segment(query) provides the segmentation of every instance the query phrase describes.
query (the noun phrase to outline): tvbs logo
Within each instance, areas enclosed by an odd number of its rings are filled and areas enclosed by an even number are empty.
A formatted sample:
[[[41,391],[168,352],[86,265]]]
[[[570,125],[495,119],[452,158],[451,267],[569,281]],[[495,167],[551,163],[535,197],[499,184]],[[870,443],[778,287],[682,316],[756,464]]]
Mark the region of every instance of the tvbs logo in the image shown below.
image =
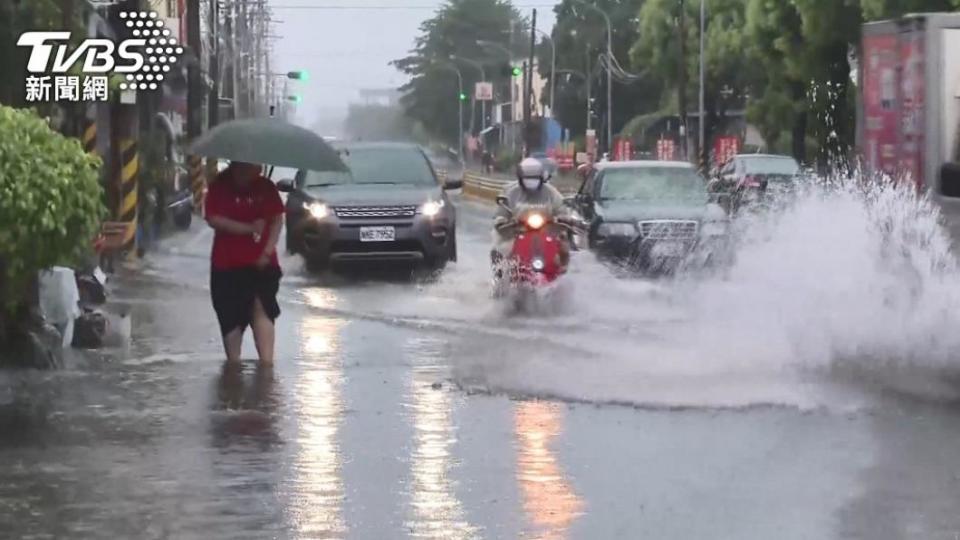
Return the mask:
[[[118,45],[108,39],[88,39],[81,43],[77,49],[68,55],[68,45],[56,45],[52,43],[68,41],[72,34],[68,32],[28,32],[21,35],[17,45],[32,48],[27,67],[28,72],[35,74],[50,73],[61,74],[66,73],[79,61],[83,59],[82,72],[86,74],[137,73],[146,63],[146,57],[136,49],[145,47],[147,40],[139,39],[126,40]],[[117,56],[122,61],[117,63]]]
[[[71,51],[68,43],[71,37],[71,32],[26,32],[20,36],[17,45],[31,48],[26,70],[32,75],[27,78],[27,101],[39,101],[64,100],[76,101],[82,99],[71,92],[81,87],[80,83],[83,78],[84,101],[103,101],[107,99],[108,76],[115,73],[126,77],[119,85],[120,90],[157,90],[184,51],[155,12],[123,12],[118,14],[130,31],[132,38],[117,42],[108,39],[96,38],[86,39]],[[79,66],[83,76],[65,76]],[[66,90],[62,94],[58,88],[62,85]]]

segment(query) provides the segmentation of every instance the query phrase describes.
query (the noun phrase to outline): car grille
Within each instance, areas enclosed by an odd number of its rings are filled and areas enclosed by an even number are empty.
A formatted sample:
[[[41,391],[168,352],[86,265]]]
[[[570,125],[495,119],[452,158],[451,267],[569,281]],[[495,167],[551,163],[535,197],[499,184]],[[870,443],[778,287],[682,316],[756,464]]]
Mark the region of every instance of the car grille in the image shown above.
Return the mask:
[[[416,206],[341,206],[333,208],[338,218],[351,219],[382,218],[409,218],[415,216],[417,210]]]
[[[643,221],[639,223],[642,236],[645,240],[695,240],[698,234],[699,223],[695,221],[663,220],[657,220],[653,221]]]

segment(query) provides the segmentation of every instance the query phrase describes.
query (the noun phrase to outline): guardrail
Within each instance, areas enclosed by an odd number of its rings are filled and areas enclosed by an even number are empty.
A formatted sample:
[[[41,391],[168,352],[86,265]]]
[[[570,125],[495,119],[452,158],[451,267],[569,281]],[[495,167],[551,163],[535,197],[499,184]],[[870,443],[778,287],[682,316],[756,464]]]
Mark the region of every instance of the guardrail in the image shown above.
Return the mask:
[[[463,181],[463,192],[464,196],[491,202],[495,200],[503,191],[510,181],[485,177],[477,173],[468,171],[464,174]]]

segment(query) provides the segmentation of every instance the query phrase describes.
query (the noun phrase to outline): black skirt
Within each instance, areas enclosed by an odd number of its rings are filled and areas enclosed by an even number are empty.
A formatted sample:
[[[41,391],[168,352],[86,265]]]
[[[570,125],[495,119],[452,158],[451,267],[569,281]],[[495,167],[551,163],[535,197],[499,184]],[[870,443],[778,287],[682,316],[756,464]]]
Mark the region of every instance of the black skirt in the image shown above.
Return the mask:
[[[275,321],[280,314],[280,307],[276,299],[282,274],[279,268],[269,267],[262,270],[253,267],[228,270],[212,270],[210,288],[212,301],[222,333],[225,336],[237,328],[244,330],[251,324],[254,304],[254,300],[258,297],[270,321]]]

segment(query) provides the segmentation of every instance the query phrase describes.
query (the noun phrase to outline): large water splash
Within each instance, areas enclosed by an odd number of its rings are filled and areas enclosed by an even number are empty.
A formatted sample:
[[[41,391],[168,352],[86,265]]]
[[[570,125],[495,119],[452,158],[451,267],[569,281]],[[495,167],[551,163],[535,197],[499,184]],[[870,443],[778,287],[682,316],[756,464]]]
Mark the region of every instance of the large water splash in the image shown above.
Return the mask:
[[[836,372],[854,370],[858,376],[896,373],[896,377],[919,373],[937,380],[960,359],[960,273],[935,204],[915,193],[909,182],[873,179],[854,173],[822,180],[801,191],[788,205],[774,212],[744,217],[737,222],[738,245],[736,263],[721,275],[654,283],[637,280],[618,280],[591,259],[582,259],[569,277],[576,295],[575,310],[532,329],[527,343],[515,346],[510,361],[489,362],[487,355],[464,353],[468,383],[492,390],[595,402],[614,402],[645,406],[735,407],[768,404],[808,407],[862,405],[862,389],[839,383]],[[550,332],[551,323],[564,331]]]

